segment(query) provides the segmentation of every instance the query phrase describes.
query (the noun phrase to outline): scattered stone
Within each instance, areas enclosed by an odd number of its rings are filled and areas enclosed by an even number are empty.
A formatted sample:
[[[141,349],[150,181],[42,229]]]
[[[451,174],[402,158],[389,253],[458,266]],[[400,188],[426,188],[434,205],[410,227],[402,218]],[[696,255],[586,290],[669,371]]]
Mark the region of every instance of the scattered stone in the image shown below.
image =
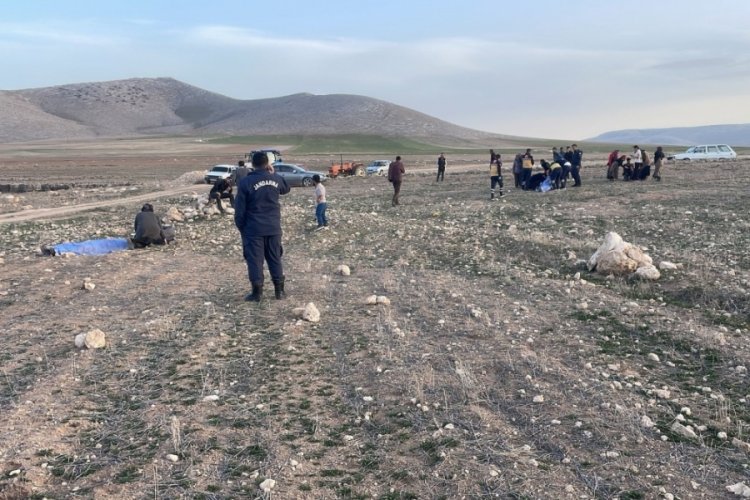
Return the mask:
[[[208,395],[203,398],[203,401],[206,402],[214,402],[219,400],[220,398],[218,395],[214,394],[210,395]]]
[[[639,279],[656,281],[662,276],[659,271],[655,266],[651,265],[640,267],[635,271],[634,276]]]
[[[665,389],[656,389],[652,391],[658,398],[663,399],[669,399],[671,394],[669,390]]]
[[[660,362],[660,359],[658,355],[654,353],[649,353],[647,356],[649,360],[657,362]]]
[[[183,222],[185,219],[185,217],[181,211],[176,207],[173,206],[168,209],[165,216],[171,221],[174,222]]]
[[[678,269],[679,265],[668,261],[661,261],[659,264],[659,269],[664,270],[673,270]]]
[[[173,454],[167,454],[166,457],[166,459],[172,462],[176,462],[175,463],[179,461],[179,457],[177,455]]]
[[[386,305],[390,305],[391,303],[390,299],[388,297],[384,296],[377,296],[376,302],[377,304]]]
[[[85,278],[83,282],[82,287],[83,290],[92,291],[96,288],[96,284],[91,281],[91,278]]]
[[[544,396],[542,395],[537,395],[533,397],[533,402],[536,403],[540,403],[544,402]]]
[[[750,498],[750,488],[744,482],[740,482],[733,485],[727,486],[725,487],[729,492],[733,493],[738,496],[745,498]]]
[[[659,273],[653,265],[652,259],[638,247],[626,242],[615,232],[609,232],[605,237],[604,242],[591,257],[588,262],[588,269],[606,275],[612,274],[619,275],[625,275],[637,272],[640,268],[647,268],[647,271],[642,271],[640,277],[646,279],[659,279],[651,277]]]
[[[366,305],[376,305],[377,303],[377,296],[375,295],[371,295],[367,297],[365,301]]]
[[[732,444],[742,451],[746,453],[750,453],[750,443],[746,442],[743,441],[737,438],[733,438],[732,440]]]
[[[349,266],[342,264],[337,267],[336,272],[338,274],[344,276],[350,276],[351,272]]]
[[[276,483],[276,481],[272,479],[267,479],[260,483],[259,488],[264,492],[269,493],[275,487]]]
[[[693,427],[683,425],[678,422],[674,422],[671,427],[672,432],[680,435],[686,438],[693,439],[697,439],[698,436],[692,428]]]
[[[312,323],[316,323],[320,321],[321,316],[319,311],[313,302],[309,302],[304,307],[296,308],[293,311],[294,315],[304,320]]]
[[[690,416],[692,413],[691,409],[688,407],[682,407],[680,411],[680,413],[685,415]]]
[[[725,432],[722,431],[717,433],[717,438],[723,440],[727,440],[728,438],[728,436],[726,432]]]
[[[651,428],[655,427],[655,424],[648,416],[644,415],[640,418],[640,423],[641,427],[646,428]]]
[[[104,348],[106,345],[106,336],[104,332],[99,329],[94,329],[86,333],[82,333],[77,335],[74,340],[75,346],[80,349],[84,347],[91,349],[95,349]]]
[[[616,458],[620,456],[619,452],[615,451],[608,451],[600,454],[600,456],[604,457],[605,458]]]

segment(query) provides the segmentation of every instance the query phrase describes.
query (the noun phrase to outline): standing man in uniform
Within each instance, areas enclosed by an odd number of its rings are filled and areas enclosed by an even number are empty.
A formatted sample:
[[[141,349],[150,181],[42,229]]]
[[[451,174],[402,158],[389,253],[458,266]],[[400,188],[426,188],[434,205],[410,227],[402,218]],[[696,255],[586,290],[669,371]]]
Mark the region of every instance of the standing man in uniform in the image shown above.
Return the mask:
[[[395,161],[390,163],[388,173],[388,180],[393,184],[394,192],[392,200],[392,206],[396,206],[399,205],[399,195],[403,177],[405,170],[400,156],[397,156]]]
[[[283,299],[285,295],[284,285],[285,281],[281,259],[283,252],[281,241],[282,234],[281,223],[281,211],[279,197],[291,191],[284,178],[274,173],[273,166],[269,164],[267,155],[262,152],[255,152],[252,157],[253,171],[244,178],[238,187],[238,192],[235,202],[235,223],[241,234],[243,246],[243,255],[246,261],[252,292],[245,297],[245,301],[261,302],[264,281],[263,268],[264,258],[267,263],[274,286],[276,299]]]
[[[446,159],[444,155],[444,153],[441,153],[437,161],[437,166],[438,168],[436,182],[445,180],[444,179],[444,175],[446,166]]]

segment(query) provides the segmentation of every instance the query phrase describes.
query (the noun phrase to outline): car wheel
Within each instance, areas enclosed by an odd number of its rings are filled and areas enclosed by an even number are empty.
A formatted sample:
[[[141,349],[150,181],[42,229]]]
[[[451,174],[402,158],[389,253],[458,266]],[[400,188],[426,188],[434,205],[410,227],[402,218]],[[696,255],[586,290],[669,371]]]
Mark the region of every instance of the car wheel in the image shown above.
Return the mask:
[[[313,184],[312,178],[306,177],[304,179],[303,177],[302,184],[303,186],[308,187],[312,186]]]

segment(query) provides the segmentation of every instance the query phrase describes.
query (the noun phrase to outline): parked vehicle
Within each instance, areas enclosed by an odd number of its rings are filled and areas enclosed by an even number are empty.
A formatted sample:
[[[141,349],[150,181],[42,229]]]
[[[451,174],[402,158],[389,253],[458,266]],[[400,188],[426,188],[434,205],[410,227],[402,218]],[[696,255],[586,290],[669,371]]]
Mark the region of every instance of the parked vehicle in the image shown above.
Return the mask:
[[[206,172],[204,179],[206,183],[213,184],[217,181],[221,179],[226,179],[232,176],[237,167],[233,165],[219,164],[221,165],[216,165]]]
[[[333,163],[329,169],[328,173],[331,178],[334,178],[340,175],[347,176],[353,175],[358,176],[365,176],[365,168],[363,163],[357,162],[345,162],[343,163]]]
[[[306,170],[306,169],[299,165],[286,163],[275,163],[273,166],[276,173],[285,178],[290,187],[296,187],[303,186],[308,187],[313,185],[312,177],[316,174],[320,176],[321,182],[325,182],[328,178],[327,174],[320,172]]]
[[[258,150],[253,150],[246,154],[245,155],[245,161],[249,164],[251,161],[253,153],[260,152],[266,153],[270,164],[274,164],[274,163],[283,161],[281,152],[277,150],[271,149],[262,149]]]
[[[367,175],[386,175],[390,164],[390,160],[375,160],[368,165],[366,169]]]
[[[730,159],[736,159],[737,155],[735,151],[730,146],[723,144],[714,144],[710,145],[705,145],[693,146],[683,153],[676,154],[670,159],[681,160],[707,160]]]

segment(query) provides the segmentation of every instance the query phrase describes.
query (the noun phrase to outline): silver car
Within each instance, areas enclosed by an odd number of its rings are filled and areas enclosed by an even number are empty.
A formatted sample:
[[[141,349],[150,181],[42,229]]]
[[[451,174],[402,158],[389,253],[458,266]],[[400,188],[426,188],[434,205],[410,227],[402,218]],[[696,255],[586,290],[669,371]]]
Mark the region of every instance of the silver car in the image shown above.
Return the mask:
[[[387,174],[390,164],[390,160],[375,160],[368,165],[366,169],[367,175],[377,175],[381,176]]]
[[[312,177],[316,174],[320,176],[321,182],[326,182],[328,178],[327,174],[320,172],[307,170],[299,165],[286,163],[275,163],[273,166],[275,172],[284,178],[290,187],[296,187],[303,186],[308,187],[313,185]]]

